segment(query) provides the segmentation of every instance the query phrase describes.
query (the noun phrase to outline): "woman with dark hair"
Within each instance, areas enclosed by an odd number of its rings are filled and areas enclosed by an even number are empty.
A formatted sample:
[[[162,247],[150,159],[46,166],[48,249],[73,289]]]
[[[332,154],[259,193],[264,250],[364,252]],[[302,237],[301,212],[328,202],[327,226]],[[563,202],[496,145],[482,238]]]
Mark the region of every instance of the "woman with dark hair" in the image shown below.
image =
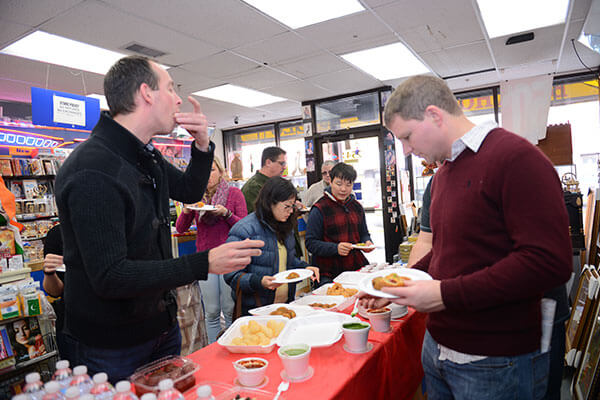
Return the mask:
[[[288,302],[294,299],[295,289],[295,284],[279,284],[273,282],[275,273],[295,268],[305,268],[313,270],[315,274],[314,279],[319,280],[319,269],[311,266],[296,257],[294,237],[293,232],[299,213],[295,206],[297,198],[297,191],[291,182],[281,177],[274,177],[269,179],[261,189],[255,204],[255,211],[241,220],[230,230],[227,242],[249,239],[259,239],[265,242],[261,255],[253,257],[251,263],[243,269],[225,275],[225,281],[232,287],[235,301],[237,285],[241,291],[241,315],[247,315],[249,309],[269,304]]]

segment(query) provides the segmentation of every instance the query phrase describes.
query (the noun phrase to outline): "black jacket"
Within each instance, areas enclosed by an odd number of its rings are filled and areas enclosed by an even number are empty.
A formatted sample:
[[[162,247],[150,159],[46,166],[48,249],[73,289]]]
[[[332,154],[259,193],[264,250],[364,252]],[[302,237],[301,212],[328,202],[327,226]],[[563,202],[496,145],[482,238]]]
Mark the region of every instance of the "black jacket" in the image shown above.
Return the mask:
[[[169,198],[188,203],[200,201],[206,187],[212,164],[214,148],[212,142],[208,153],[199,152],[192,143],[190,164],[184,174],[164,160],[158,151],[144,144],[107,114],[102,114],[89,139],[77,147],[59,170],[56,182],[56,198],[64,240],[64,262],[70,267],[65,281],[66,327],[69,333],[85,344],[97,347],[120,348],[138,344],[156,337],[170,328],[176,321],[176,302],[170,290],[198,279],[206,279],[208,271],[208,252],[203,252],[172,259],[169,219]]]

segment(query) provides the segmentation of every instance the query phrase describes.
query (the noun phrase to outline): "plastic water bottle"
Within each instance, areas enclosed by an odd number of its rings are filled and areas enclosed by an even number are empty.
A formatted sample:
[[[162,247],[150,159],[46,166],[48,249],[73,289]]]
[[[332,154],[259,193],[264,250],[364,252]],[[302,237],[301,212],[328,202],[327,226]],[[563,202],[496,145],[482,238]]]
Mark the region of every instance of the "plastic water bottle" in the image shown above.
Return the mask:
[[[210,386],[208,385],[203,385],[199,387],[198,387],[196,391],[197,396],[196,400],[215,400],[214,396],[212,396],[212,390]]]
[[[157,400],[157,398],[155,394],[150,392],[149,393],[145,393],[145,394],[141,396],[140,400]]]
[[[88,393],[80,396],[78,400],[95,400],[95,396],[89,393]]]
[[[93,382],[87,373],[87,367],[84,365],[78,365],[73,370],[73,376],[70,383],[71,387],[75,386],[79,388],[79,393],[84,394],[89,392],[93,386]]]
[[[65,394],[65,396],[64,396],[66,400],[77,400],[80,396],[80,391],[79,387],[75,386],[70,386],[70,387],[66,389]]]
[[[108,400],[112,399],[113,395],[115,394],[115,390],[112,385],[108,381],[108,377],[106,373],[101,372],[94,375],[93,379],[94,385],[90,391],[90,394],[92,394],[96,400]]]
[[[45,384],[44,389],[46,393],[43,397],[43,400],[64,400],[64,397],[60,391],[61,390],[61,386],[59,382],[55,381],[50,381]]]
[[[113,400],[139,400],[135,394],[131,392],[131,383],[125,380],[123,381],[119,381],[116,386],[116,393],[113,398]]]
[[[160,381],[158,386],[159,390],[158,400],[184,400],[184,397],[181,392],[174,388],[174,384],[172,379],[165,379]]]
[[[29,394],[21,393],[22,394],[18,394],[12,397],[12,400],[31,400],[31,398]]]
[[[69,367],[69,360],[59,360],[56,364],[56,370],[53,375],[52,380],[59,383],[61,389],[65,389],[69,386],[71,379],[72,375],[72,371]]]
[[[33,372],[26,375],[25,380],[26,384],[24,388],[24,393],[28,394],[31,400],[41,400],[44,394],[44,385],[38,372]]]

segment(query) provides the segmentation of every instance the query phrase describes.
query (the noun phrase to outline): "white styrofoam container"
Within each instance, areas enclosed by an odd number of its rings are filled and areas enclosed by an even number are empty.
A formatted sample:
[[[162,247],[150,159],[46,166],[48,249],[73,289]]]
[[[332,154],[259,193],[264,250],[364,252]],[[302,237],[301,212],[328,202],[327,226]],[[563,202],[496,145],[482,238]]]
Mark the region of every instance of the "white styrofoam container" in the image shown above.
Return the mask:
[[[309,305],[313,303],[331,304],[335,304],[335,306],[327,309],[315,307],[316,310],[333,311],[340,311],[348,307],[352,302],[352,298],[345,298],[342,296],[337,296],[309,295],[298,299],[289,304],[302,305]]]
[[[333,282],[357,286],[364,278],[370,274],[354,271],[344,271],[333,280]]]
[[[327,290],[334,285],[334,283],[330,283],[322,286],[312,291],[313,296],[314,295],[323,295],[327,296]],[[358,288],[358,287],[354,285],[344,284],[343,287],[345,288],[352,289],[356,289],[357,291],[355,295],[349,297],[351,298],[355,298],[356,294],[358,294]]]
[[[312,314],[318,311],[311,307],[306,305],[302,305],[282,303],[276,303],[248,310],[251,315],[269,316],[272,311],[274,311],[280,307],[284,307],[292,310],[296,313],[296,317],[299,317]]]
[[[289,320],[287,317],[271,315],[265,316],[247,316],[236,319],[223,335],[217,341],[219,345],[223,346],[233,353],[249,354],[256,353],[270,353],[273,349],[276,342],[276,338],[271,339],[270,345],[258,345],[254,346],[236,345],[231,344],[234,338],[242,336],[241,329],[241,325],[247,325],[252,320],[253,320],[262,325],[266,325],[268,320],[273,320],[282,321],[287,324]]]
[[[291,320],[283,330],[277,339],[277,346],[282,346],[301,343],[305,343],[312,347],[327,347],[337,342],[343,335],[342,328],[342,324],[354,320],[349,315],[334,312],[326,313],[321,312],[303,317],[298,317]]]

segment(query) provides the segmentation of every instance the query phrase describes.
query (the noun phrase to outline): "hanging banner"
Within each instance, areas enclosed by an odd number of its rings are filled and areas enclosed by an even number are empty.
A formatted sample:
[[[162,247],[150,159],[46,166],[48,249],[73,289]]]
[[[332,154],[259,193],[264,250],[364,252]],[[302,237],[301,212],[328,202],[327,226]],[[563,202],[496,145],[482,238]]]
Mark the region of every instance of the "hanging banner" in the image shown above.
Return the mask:
[[[98,99],[79,95],[33,87],[31,87],[32,115],[33,124],[37,125],[75,129],[92,130],[99,119],[100,113],[100,102]]]

